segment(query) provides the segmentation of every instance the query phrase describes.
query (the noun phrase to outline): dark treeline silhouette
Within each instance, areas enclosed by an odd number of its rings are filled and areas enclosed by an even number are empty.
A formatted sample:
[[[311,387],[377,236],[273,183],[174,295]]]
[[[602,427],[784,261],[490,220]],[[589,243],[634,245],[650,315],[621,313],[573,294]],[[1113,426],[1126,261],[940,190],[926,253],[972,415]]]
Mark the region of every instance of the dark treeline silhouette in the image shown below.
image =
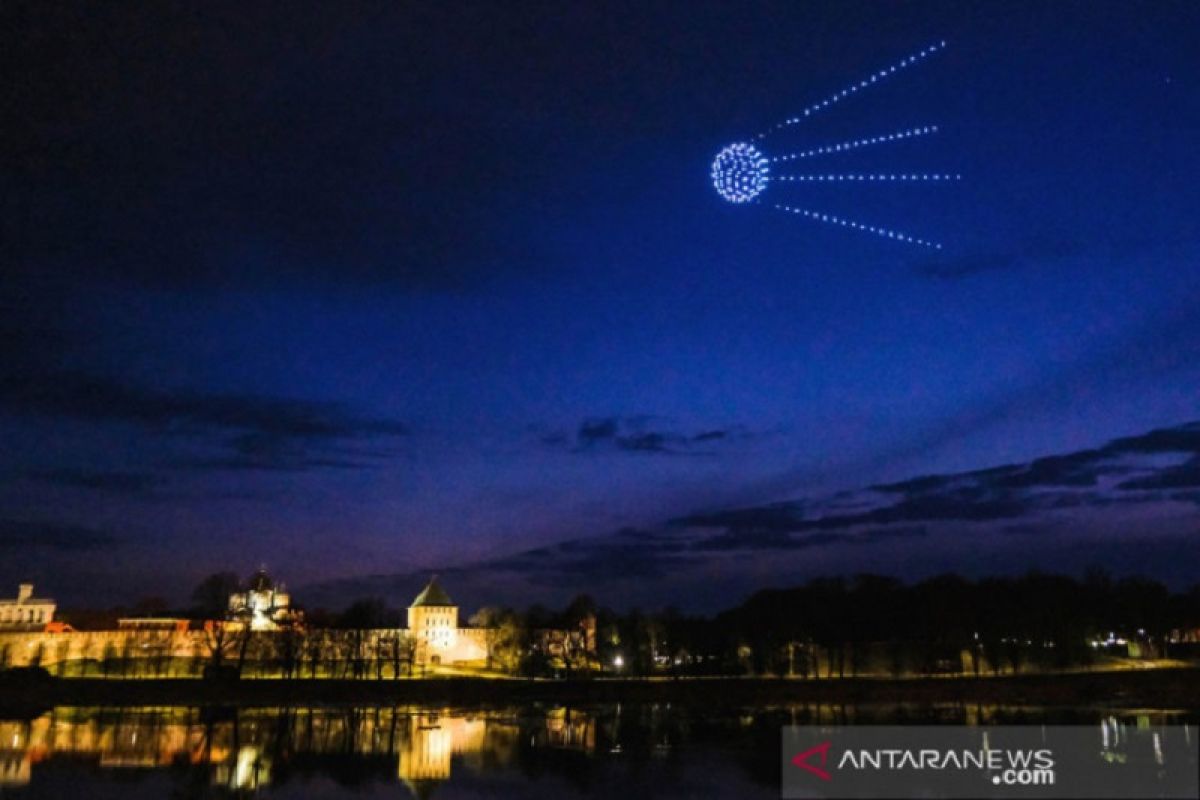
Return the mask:
[[[1195,630],[1200,627],[1200,586],[1175,594],[1156,581],[1139,578],[1115,580],[1102,571],[1091,571],[1082,579],[1034,572],[1021,577],[993,577],[972,581],[951,573],[908,585],[888,576],[862,575],[852,578],[820,578],[795,588],[759,591],[739,606],[704,621],[665,613],[654,618],[662,638],[653,656],[658,668],[688,673],[765,674],[826,678],[871,674],[977,674],[1077,668],[1119,658],[1160,659],[1195,655]],[[632,661],[631,668],[644,672],[644,655]],[[646,647],[644,635],[635,644]]]
[[[559,614],[537,605],[523,614],[509,609],[483,609],[472,623],[508,630],[499,638],[512,652],[492,665],[516,673],[570,675],[585,664],[539,652],[532,631],[542,628],[574,629],[590,613],[596,620],[595,663],[606,673],[632,676],[741,675],[783,675],[821,679],[869,675],[993,674],[1082,668],[1123,662],[1196,657],[1200,632],[1200,584],[1184,593],[1171,593],[1162,583],[1142,578],[1115,579],[1100,570],[1089,571],[1083,579],[1044,573],[970,580],[950,573],[912,584],[879,575],[816,579],[796,588],[761,590],[736,607],[710,617],[688,615],[672,608],[650,613],[637,610],[621,613],[599,607],[584,594]]]

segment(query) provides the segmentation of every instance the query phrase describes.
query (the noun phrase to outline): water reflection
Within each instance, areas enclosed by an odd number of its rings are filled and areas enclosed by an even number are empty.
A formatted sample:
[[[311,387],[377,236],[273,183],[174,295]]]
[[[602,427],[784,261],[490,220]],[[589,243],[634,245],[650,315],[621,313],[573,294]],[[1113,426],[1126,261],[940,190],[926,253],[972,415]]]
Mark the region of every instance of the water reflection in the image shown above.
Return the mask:
[[[0,720],[0,788],[12,789],[31,784],[39,767],[52,767],[56,760],[87,761],[100,770],[168,770],[206,773],[208,785],[245,793],[313,772],[327,774],[346,784],[383,780],[400,780],[421,797],[451,778],[454,763],[478,771],[492,765],[507,765],[519,761],[519,750],[556,749],[590,753],[596,749],[596,719],[585,711],[565,708],[462,712],[449,709],[404,706],[391,708],[219,709],[177,708],[58,708],[30,720]]]
[[[32,719],[0,720],[0,796],[54,796],[56,781],[92,787],[121,782],[113,796],[162,796],[162,780],[177,797],[242,796],[263,793],[308,796],[311,786],[322,784],[324,797],[376,791],[394,798],[401,784],[416,798],[440,794],[445,784],[472,783],[493,795],[523,796],[537,782],[546,796],[636,794],[643,796],[694,791],[709,795],[777,797],[779,781],[779,733],[781,725],[944,723],[983,725],[1046,722],[1095,725],[1104,759],[1120,760],[1129,730],[1185,720],[1164,712],[1113,715],[1099,711],[956,705],[935,706],[806,704],[720,709],[665,704],[607,705],[582,708],[534,705],[507,708],[463,709],[420,706],[280,708],[56,708]],[[154,786],[138,783],[158,779]]]

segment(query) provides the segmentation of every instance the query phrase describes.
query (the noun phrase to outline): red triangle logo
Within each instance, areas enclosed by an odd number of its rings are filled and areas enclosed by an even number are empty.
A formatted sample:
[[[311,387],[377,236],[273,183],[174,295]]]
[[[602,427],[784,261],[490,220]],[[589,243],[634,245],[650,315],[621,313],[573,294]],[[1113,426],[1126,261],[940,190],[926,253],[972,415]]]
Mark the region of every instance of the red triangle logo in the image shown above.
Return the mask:
[[[817,745],[793,757],[790,763],[813,774],[822,780],[831,781],[831,774],[822,768],[827,764],[828,752],[832,742],[828,741]],[[819,754],[820,767],[809,763],[809,759]]]

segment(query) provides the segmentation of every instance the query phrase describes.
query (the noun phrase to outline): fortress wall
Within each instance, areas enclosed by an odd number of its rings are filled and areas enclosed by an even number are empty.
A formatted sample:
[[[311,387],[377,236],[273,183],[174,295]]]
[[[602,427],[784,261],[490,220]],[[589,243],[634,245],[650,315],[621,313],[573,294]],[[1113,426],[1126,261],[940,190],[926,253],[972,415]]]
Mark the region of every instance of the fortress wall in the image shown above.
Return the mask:
[[[108,659],[142,661],[177,659],[205,661],[211,658],[213,647],[211,635],[203,630],[172,630],[120,629],[103,631],[38,632],[0,632],[0,668],[40,665],[54,672],[56,666],[65,662],[102,662]],[[372,660],[379,653],[387,661],[392,650],[391,643],[398,637],[406,638],[414,635],[407,628],[356,630],[315,629],[299,634],[303,641],[294,642],[293,656],[302,658],[314,641],[319,642],[324,658],[347,657],[348,650],[357,649],[361,656]],[[434,654],[445,664],[486,661],[489,644],[489,630],[485,628],[456,628],[452,644],[447,648],[432,647],[418,638],[417,659],[426,664]],[[281,647],[284,632],[256,632],[247,652],[248,662],[275,659]],[[236,660],[237,642],[232,635],[225,647],[226,661]]]
[[[37,664],[47,667],[66,661],[102,660],[106,658],[188,658],[206,654],[202,631],[158,631],[113,630],[109,631],[41,632],[0,632],[0,665],[22,667]]]
[[[202,630],[130,630],[53,632],[0,632],[0,668],[39,665],[54,671],[54,667],[62,662],[83,661],[101,662],[105,659],[149,660],[154,659],[209,659],[213,649],[210,635]],[[409,637],[408,629],[373,629],[360,631],[319,629],[308,632],[306,639],[319,639],[327,658],[345,652],[354,640],[364,657],[373,658],[377,652],[389,652],[389,644],[398,637]],[[457,629],[455,644],[442,656],[445,662],[480,660],[486,658],[486,629]],[[276,632],[257,632],[246,653],[250,661],[271,657],[283,634]],[[231,638],[225,648],[227,661],[236,658],[237,642]],[[303,650],[307,644],[299,643],[298,648]]]

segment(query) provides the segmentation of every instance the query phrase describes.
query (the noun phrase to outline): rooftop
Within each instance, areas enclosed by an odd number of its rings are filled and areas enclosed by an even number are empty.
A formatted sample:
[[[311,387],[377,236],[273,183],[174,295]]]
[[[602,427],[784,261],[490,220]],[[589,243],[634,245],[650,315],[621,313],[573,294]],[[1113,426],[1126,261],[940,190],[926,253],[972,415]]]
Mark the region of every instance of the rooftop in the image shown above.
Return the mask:
[[[437,582],[436,575],[429,582],[419,595],[415,598],[410,607],[451,607],[455,604],[448,595],[440,586]]]
[[[33,595],[33,583],[21,583],[18,588],[18,592],[16,598],[0,598],[0,605],[42,604],[53,604],[54,600],[50,598],[40,598]]]
[[[276,588],[273,580],[269,575],[264,567],[260,567],[250,578],[247,583],[247,590],[257,592],[270,591]]]

